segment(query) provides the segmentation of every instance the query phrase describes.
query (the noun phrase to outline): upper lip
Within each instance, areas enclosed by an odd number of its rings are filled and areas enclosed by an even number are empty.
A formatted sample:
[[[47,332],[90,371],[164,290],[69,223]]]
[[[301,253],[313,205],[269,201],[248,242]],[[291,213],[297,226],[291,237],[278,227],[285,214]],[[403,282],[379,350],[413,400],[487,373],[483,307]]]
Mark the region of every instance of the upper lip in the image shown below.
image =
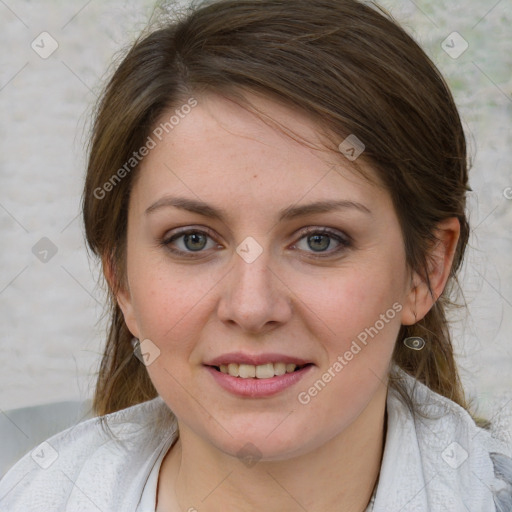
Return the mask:
[[[269,363],[292,363],[299,366],[311,363],[311,361],[293,356],[275,353],[249,354],[238,352],[234,352],[221,355],[207,361],[204,364],[208,366],[214,366],[227,365],[231,363],[240,364],[245,364],[257,366]]]

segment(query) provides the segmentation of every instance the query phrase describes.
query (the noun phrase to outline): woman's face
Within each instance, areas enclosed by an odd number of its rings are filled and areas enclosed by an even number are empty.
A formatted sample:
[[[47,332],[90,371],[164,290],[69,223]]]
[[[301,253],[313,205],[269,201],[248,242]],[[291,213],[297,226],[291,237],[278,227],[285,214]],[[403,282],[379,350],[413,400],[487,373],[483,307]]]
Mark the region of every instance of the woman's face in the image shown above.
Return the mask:
[[[236,455],[251,443],[266,459],[285,459],[318,448],[355,423],[364,410],[382,404],[389,365],[397,334],[407,309],[405,305],[411,292],[400,227],[389,194],[350,170],[351,162],[343,156],[311,149],[267,125],[241,107],[216,95],[205,95],[172,129],[155,139],[156,145],[144,159],[130,198],[127,243],[127,288],[118,296],[129,330],[142,341],[142,351],[147,353],[147,371],[157,391],[178,418],[180,426],[225,453]],[[300,114],[261,97],[251,96],[251,100],[272,117],[311,141],[318,142],[313,123]]]

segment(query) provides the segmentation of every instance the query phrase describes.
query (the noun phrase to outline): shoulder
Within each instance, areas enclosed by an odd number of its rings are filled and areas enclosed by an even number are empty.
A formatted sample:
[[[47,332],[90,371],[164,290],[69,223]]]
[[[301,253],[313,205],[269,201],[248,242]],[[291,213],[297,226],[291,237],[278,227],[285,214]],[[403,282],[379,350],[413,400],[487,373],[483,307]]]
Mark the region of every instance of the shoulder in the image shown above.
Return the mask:
[[[109,505],[118,496],[128,495],[136,490],[136,483],[144,479],[147,467],[144,462],[152,460],[162,445],[173,441],[176,436],[176,423],[172,414],[161,398],[157,398],[99,418],[89,419],[53,436],[22,457],[7,473],[0,482],[0,510],[8,510],[12,512],[35,510],[60,510],[63,505],[88,500],[101,509],[107,510]]]
[[[491,452],[490,454],[493,464],[495,475],[500,484],[499,488],[496,489],[494,493],[494,498],[498,512],[505,511],[512,511],[512,458],[497,452]]]
[[[504,442],[506,435],[498,436],[497,432],[479,427],[467,411],[449,399],[436,393],[404,372],[395,367],[393,372],[414,405],[413,411],[408,407],[395,389],[390,389],[387,405],[388,413],[388,425],[394,432],[389,435],[393,451],[388,457],[394,464],[398,463],[406,474],[403,484],[416,478],[418,488],[425,487],[422,498],[431,508],[433,503],[439,506],[450,506],[454,509],[470,506],[469,510],[512,510],[512,453],[510,443]]]

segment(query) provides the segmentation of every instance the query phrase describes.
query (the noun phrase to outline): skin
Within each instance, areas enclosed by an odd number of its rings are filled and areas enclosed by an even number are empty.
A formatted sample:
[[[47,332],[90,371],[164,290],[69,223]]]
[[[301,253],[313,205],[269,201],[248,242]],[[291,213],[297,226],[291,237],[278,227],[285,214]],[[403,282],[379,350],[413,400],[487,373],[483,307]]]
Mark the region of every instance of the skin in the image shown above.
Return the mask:
[[[141,340],[148,339],[160,349],[160,356],[146,368],[155,388],[179,420],[180,439],[168,452],[160,469],[157,510],[252,511],[340,510],[358,512],[365,509],[377,480],[384,443],[386,387],[392,352],[401,324],[412,324],[424,317],[445,286],[459,233],[458,220],[449,218],[437,227],[441,242],[432,251],[431,281],[433,296],[419,276],[407,268],[401,230],[388,192],[355,173],[345,156],[307,147],[269,126],[243,108],[219,96],[210,93],[144,158],[129,201],[126,284],[119,292],[118,300],[131,333]],[[238,398],[219,387],[202,365],[208,359],[233,351],[257,354],[272,352],[300,357],[315,364],[309,373],[297,384],[269,398]],[[298,393],[306,391],[346,352],[357,335],[377,322],[397,302],[402,310],[305,406],[298,401]],[[302,114],[261,96],[251,95],[250,100],[273,118],[321,147],[317,127]],[[322,200],[346,200],[364,204],[372,213],[347,208],[278,221],[281,209]],[[168,205],[146,213],[147,208],[165,196],[179,196],[202,201],[225,212],[224,222]],[[186,227],[209,232],[204,250],[192,252],[182,236],[171,245],[193,255],[189,258],[171,253],[160,241]],[[332,237],[324,253],[303,231],[305,227],[332,229],[335,234],[350,236],[352,244],[346,248]],[[262,255],[248,264],[235,250],[250,235],[261,245]],[[251,467],[244,466],[236,452],[250,442],[262,453],[259,462]],[[105,264],[107,280],[114,275]]]

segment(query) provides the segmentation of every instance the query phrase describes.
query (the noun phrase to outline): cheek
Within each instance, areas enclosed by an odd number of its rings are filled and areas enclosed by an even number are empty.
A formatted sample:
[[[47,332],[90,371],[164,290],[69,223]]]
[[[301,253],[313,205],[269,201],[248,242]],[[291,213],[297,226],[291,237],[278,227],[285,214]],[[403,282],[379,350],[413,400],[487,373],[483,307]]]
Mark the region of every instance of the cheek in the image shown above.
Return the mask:
[[[158,347],[159,354],[146,369],[151,380],[159,393],[167,402],[173,411],[180,412],[190,407],[188,394],[183,392],[183,386],[191,380],[191,361],[204,324],[203,312],[208,296],[204,297],[212,285],[206,282],[206,278],[181,272],[175,268],[173,272],[169,272],[169,265],[155,263],[151,264],[141,265],[136,277],[130,284],[137,323],[142,335]]]
[[[317,326],[315,330],[322,329],[333,348],[343,350],[345,345],[362,333],[376,324],[379,331],[382,330],[384,335],[388,337],[389,325],[400,326],[400,318],[396,310],[402,299],[399,280],[394,278],[400,274],[389,269],[378,270],[370,266],[362,268],[352,268],[341,269],[337,277],[315,282],[313,287],[310,279],[302,279],[296,276],[294,290],[310,311],[308,316]],[[384,328],[382,322],[386,323]]]
[[[140,330],[145,337],[153,340],[157,343],[168,342],[178,338],[183,346],[183,334],[193,330],[194,322],[208,291],[212,286],[207,275],[199,275],[186,270],[182,271],[176,266],[170,273],[169,264],[164,262],[147,261],[143,263],[134,261],[134,271],[130,277],[130,288],[135,312]]]
[[[298,399],[304,414],[317,419],[320,424],[327,425],[332,434],[345,427],[360,414],[375,394],[386,382],[391,358],[401,324],[400,319],[401,304],[400,288],[390,272],[358,271],[352,268],[345,273],[341,273],[339,278],[313,293],[306,286],[301,292],[309,311],[308,317],[311,323],[308,327],[322,345],[325,357],[317,374],[302,385]],[[340,415],[333,415],[334,409]]]

